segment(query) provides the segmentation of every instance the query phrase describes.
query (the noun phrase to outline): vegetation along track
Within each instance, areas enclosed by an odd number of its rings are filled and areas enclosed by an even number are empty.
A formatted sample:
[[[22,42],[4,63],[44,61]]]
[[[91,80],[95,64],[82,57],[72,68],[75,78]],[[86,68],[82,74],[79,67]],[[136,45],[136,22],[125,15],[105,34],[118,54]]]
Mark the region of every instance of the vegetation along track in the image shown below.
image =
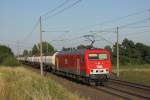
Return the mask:
[[[108,82],[104,83],[104,86],[95,86],[93,85],[89,86],[99,91],[109,94],[113,96],[127,100],[150,100],[150,86],[146,86],[137,84],[124,81],[114,79],[110,79]]]
[[[150,86],[147,86],[133,83],[119,80],[114,79],[110,79],[108,83],[106,83],[104,87],[93,87],[101,91],[107,92],[107,93],[118,96],[125,99],[129,99],[134,100],[132,99],[136,100],[134,99],[139,100],[150,100]]]

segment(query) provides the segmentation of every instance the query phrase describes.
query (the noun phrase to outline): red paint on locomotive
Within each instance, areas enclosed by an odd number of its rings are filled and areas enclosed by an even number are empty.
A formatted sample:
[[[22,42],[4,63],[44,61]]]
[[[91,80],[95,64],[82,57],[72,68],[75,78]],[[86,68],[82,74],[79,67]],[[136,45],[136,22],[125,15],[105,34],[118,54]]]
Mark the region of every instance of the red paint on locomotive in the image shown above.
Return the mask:
[[[67,72],[75,74],[82,76],[88,77],[92,77],[94,78],[98,76],[100,76],[100,77],[97,78],[102,78],[101,76],[106,75],[108,77],[109,77],[112,71],[111,61],[110,59],[110,55],[108,51],[103,49],[99,49],[95,50],[77,50],[67,51],[63,51],[59,52],[56,56],[56,69],[58,70]]]

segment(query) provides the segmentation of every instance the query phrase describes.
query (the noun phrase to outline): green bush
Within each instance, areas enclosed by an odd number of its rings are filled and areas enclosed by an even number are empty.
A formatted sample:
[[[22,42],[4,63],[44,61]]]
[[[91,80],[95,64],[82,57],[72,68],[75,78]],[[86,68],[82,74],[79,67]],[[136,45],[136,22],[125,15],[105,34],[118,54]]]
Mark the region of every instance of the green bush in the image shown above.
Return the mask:
[[[0,45],[0,65],[11,66],[17,66],[19,64],[15,58],[15,57],[10,48],[6,46],[2,45]]]
[[[19,64],[16,59],[12,56],[8,56],[3,60],[2,65],[9,66],[15,66],[19,65]]]

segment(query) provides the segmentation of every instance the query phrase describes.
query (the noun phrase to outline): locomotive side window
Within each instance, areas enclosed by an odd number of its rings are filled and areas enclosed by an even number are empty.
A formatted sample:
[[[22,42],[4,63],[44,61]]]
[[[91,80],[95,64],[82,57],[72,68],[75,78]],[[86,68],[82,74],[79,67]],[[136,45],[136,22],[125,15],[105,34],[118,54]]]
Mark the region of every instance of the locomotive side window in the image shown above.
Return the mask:
[[[107,58],[107,54],[97,54],[91,53],[88,55],[88,59],[91,60],[106,60]]]

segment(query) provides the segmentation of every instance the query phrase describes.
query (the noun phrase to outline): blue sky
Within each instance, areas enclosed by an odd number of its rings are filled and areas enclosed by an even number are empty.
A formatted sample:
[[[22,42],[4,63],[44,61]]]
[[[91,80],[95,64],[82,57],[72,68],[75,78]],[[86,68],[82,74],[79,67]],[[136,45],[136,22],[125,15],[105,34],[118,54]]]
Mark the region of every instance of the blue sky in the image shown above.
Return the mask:
[[[43,20],[42,21],[43,26],[43,30],[50,31],[69,31],[68,33],[62,32],[47,32],[43,33],[43,39],[52,43],[58,50],[63,46],[68,47],[72,47],[82,43],[83,44],[88,44],[89,42],[82,38],[77,38],[75,37],[80,37],[86,34],[92,34],[88,31],[101,30],[126,24],[139,21],[144,19],[150,17],[150,12],[146,9],[150,9],[150,0],[82,0],[81,2],[69,9],[55,16],[44,20],[44,18],[48,16],[42,16]],[[16,41],[20,41],[20,47],[23,51],[23,49],[30,49],[33,45],[39,41],[39,26],[37,26],[32,35],[28,36],[36,22],[38,21],[40,15],[42,15],[64,2],[66,0],[0,0],[0,43],[7,44],[12,48],[15,53],[16,51]],[[135,41],[136,42],[142,42],[148,44],[150,44],[149,36],[150,38],[149,32],[143,32],[144,31],[150,31],[150,27],[146,27],[144,28],[134,28],[121,29],[119,30],[120,36],[120,42],[126,37]],[[137,12],[141,12],[139,11],[144,11],[140,15],[128,17],[118,21],[114,21],[113,23],[106,23],[103,25],[95,25],[95,24],[108,21]],[[115,43],[116,37],[115,33],[96,33],[101,35],[110,41]],[[109,44],[105,41],[101,41],[101,38],[96,38],[100,40],[95,43],[95,46],[102,47]],[[150,21],[137,25],[136,27],[145,26],[150,26]],[[66,6],[78,0],[69,0],[68,4]],[[67,41],[68,38],[76,38],[71,41]],[[65,41],[54,41],[52,40],[59,40],[61,39]],[[65,6],[61,7],[58,11],[64,8]],[[130,34],[133,33],[142,33],[143,34]],[[52,14],[47,15],[51,16]]]

